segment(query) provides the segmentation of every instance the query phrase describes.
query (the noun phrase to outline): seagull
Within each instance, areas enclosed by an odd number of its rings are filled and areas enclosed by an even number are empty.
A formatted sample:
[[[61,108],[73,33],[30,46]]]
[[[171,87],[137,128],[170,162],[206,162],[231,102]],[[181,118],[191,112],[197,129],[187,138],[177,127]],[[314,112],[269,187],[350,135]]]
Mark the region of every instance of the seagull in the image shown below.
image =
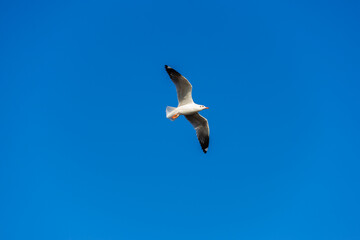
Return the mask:
[[[192,96],[192,86],[188,80],[174,69],[166,65],[165,66],[166,70],[176,87],[178,100],[178,107],[173,107],[167,106],[166,111],[166,117],[172,121],[176,120],[180,115],[184,115],[185,117],[192,125],[195,128],[197,137],[204,153],[206,153],[208,149],[209,143],[209,128],[207,119],[202,116],[197,112],[210,108],[194,103]]]

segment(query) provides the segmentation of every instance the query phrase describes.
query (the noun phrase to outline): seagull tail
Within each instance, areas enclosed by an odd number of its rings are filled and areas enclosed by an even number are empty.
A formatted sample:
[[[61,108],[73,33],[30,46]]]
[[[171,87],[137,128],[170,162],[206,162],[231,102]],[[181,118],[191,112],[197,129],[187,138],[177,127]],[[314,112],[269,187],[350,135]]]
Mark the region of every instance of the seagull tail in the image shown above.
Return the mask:
[[[172,118],[176,113],[175,109],[176,109],[175,107],[167,106],[166,111],[166,117],[172,121],[176,120]]]

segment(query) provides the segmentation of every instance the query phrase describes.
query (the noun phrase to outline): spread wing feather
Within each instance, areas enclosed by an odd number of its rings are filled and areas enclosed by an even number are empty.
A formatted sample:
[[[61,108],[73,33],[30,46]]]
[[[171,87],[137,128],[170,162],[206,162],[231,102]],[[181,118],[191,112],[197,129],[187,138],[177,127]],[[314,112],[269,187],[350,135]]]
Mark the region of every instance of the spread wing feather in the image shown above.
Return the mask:
[[[174,69],[166,65],[165,64],[165,68],[171,79],[174,83],[176,87],[179,105],[180,106],[185,105],[191,103],[193,103],[192,94],[192,86],[188,80]]]
[[[203,151],[205,153],[207,152],[209,144],[209,128],[207,119],[203,117],[198,113],[194,113],[196,114],[189,115],[185,115],[186,119],[190,122],[195,129],[196,131],[197,136]]]

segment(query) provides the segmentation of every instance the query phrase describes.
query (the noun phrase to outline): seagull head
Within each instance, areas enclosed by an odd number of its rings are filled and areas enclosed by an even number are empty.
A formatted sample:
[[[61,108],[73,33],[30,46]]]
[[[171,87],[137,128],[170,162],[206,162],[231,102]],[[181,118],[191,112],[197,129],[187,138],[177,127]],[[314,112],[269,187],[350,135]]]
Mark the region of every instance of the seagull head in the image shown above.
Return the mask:
[[[203,105],[198,105],[200,109],[200,111],[201,111],[205,109],[209,109],[210,108]]]

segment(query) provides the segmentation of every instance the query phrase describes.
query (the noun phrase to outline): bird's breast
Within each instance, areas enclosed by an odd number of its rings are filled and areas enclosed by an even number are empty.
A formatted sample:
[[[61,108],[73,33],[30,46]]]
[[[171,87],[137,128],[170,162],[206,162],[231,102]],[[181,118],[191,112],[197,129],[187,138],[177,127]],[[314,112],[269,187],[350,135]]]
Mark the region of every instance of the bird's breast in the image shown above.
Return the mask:
[[[195,113],[199,111],[195,106],[189,105],[186,105],[178,107],[178,113],[182,115],[190,115]]]

